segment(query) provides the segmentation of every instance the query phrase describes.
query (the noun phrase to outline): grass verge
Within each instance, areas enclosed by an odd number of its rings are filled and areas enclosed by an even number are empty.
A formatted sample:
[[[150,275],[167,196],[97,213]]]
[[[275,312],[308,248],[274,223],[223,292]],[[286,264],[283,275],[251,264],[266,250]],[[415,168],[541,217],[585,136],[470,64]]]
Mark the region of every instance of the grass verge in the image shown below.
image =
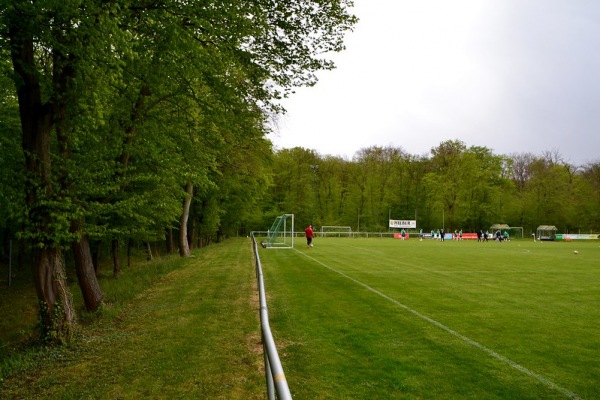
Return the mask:
[[[38,348],[20,352],[12,351],[11,358],[22,358],[0,384],[0,398],[60,399],[132,399],[145,398],[162,399],[185,398],[236,399],[263,399],[265,394],[255,277],[249,239],[240,238],[213,245],[195,252],[193,257],[185,260],[175,258],[145,263],[124,271],[120,278],[104,278],[100,283],[107,296],[107,304],[102,311],[104,317],[97,320],[88,315],[73,343],[62,348]]]

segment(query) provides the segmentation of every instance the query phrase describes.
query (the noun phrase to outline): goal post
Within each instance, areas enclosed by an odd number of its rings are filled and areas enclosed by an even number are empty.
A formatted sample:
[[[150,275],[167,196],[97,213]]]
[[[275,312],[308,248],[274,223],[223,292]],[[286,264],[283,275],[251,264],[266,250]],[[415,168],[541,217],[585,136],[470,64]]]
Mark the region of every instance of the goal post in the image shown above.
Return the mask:
[[[271,227],[267,233],[266,241],[262,242],[261,245],[266,248],[294,248],[294,214],[283,214],[283,215],[276,217]]]
[[[322,226],[320,231],[321,237],[352,237],[352,230],[350,226]]]

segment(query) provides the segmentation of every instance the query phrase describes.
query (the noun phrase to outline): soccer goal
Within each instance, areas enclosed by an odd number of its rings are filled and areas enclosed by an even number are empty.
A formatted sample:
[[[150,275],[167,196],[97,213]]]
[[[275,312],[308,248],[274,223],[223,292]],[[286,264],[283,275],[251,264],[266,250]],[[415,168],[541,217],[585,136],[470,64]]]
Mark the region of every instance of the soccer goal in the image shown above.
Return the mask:
[[[352,230],[350,226],[322,226],[320,232],[322,237],[352,237]]]
[[[265,248],[294,248],[294,214],[285,214],[276,218],[271,227],[267,233],[266,241],[260,243]]]

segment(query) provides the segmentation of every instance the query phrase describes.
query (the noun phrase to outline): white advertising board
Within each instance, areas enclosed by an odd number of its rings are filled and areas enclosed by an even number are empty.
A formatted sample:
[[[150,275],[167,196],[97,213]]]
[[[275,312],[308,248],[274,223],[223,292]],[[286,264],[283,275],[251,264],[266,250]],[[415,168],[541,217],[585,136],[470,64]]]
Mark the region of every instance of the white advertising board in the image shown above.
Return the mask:
[[[389,228],[393,228],[416,229],[416,220],[391,220],[390,218],[389,223]]]

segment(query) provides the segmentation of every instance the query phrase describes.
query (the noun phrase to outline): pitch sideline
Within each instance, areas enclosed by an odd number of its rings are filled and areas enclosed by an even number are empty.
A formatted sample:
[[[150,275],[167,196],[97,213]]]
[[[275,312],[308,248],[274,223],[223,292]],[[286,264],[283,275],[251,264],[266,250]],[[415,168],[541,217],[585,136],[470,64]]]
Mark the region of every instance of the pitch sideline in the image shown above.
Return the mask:
[[[537,380],[549,388],[557,391],[572,399],[582,400],[579,396],[573,392],[556,384],[543,376],[534,372],[487,347],[455,331],[441,323],[415,310],[396,300],[373,288],[346,274],[329,266],[300,250],[293,249],[311,260],[327,269],[340,275],[372,292],[404,309],[414,315],[441,329],[467,343],[483,351],[492,357],[529,376]]]

